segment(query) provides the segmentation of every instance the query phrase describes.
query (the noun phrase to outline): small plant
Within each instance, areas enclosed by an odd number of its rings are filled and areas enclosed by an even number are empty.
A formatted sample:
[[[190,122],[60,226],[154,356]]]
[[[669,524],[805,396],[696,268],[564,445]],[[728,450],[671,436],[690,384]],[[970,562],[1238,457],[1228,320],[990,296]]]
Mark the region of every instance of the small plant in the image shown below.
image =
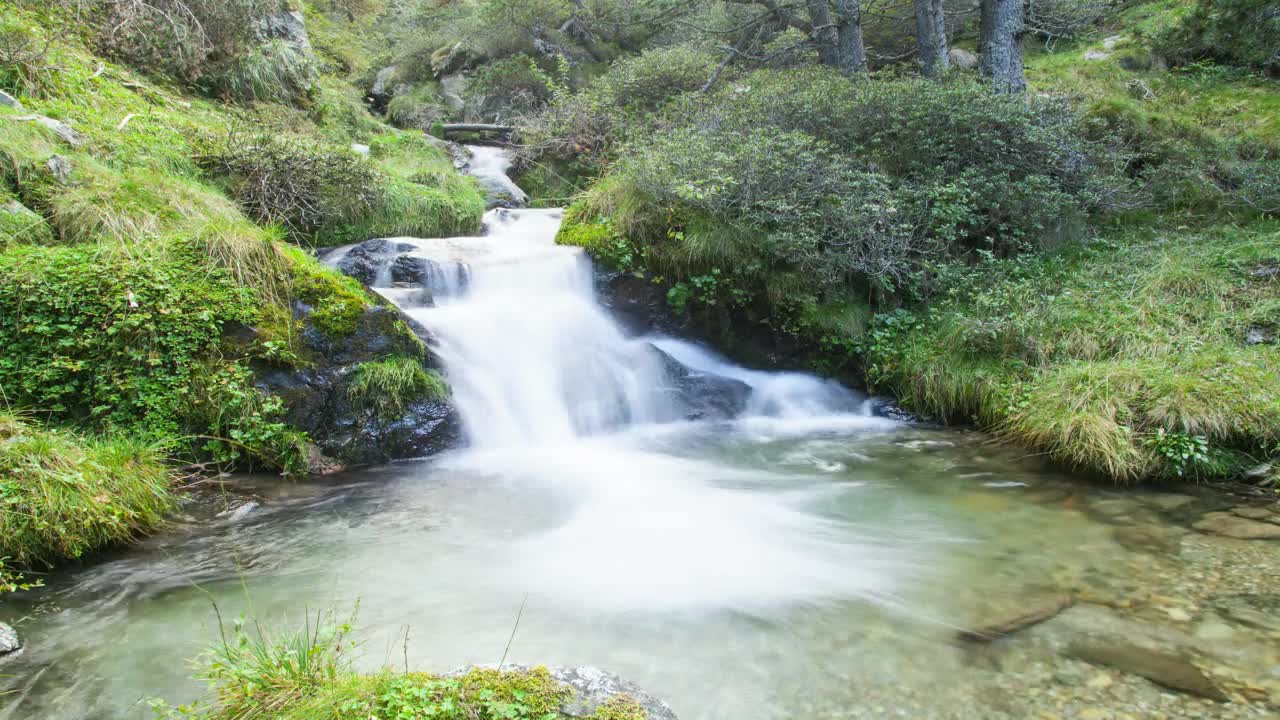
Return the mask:
[[[42,579],[29,580],[22,574],[7,565],[9,558],[0,556],[0,596],[6,593],[22,591],[44,586]]]
[[[394,419],[402,416],[411,403],[426,399],[442,399],[448,395],[448,387],[437,372],[427,370],[419,359],[406,356],[393,356],[382,360],[363,363],[356,368],[347,393],[356,406],[371,411],[383,419]]]
[[[1159,427],[1156,432],[1146,440],[1147,447],[1164,460],[1179,478],[1197,466],[1207,464],[1209,460],[1208,452],[1209,448],[1208,441],[1204,436],[1168,431]]]

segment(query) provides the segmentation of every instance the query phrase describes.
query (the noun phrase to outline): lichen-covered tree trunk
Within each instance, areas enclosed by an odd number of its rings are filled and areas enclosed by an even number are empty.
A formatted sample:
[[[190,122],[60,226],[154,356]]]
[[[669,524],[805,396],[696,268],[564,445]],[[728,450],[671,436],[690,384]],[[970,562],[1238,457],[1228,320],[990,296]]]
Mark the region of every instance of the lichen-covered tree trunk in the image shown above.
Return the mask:
[[[1026,92],[1026,84],[1023,66],[1023,35],[1025,31],[1023,0],[981,0],[981,48],[980,71],[997,92],[1015,94]]]
[[[829,0],[808,0],[807,4],[810,18],[813,27],[812,36],[817,47],[820,61],[830,67],[842,67],[839,31],[832,13]]]
[[[849,72],[860,73],[867,71],[866,54],[862,24],[860,0],[832,0],[836,13],[839,38],[839,51],[841,67]]]
[[[917,44],[923,75],[932,78],[940,76],[949,67],[944,8],[943,0],[913,0],[917,27]]]

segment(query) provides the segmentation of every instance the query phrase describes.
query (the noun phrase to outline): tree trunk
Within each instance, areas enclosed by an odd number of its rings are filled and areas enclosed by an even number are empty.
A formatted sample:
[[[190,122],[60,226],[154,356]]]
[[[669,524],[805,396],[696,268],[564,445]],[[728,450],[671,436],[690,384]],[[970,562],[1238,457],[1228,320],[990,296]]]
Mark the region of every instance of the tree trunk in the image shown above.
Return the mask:
[[[943,0],[913,0],[916,18],[917,34],[917,44],[923,76],[935,79],[948,69],[949,63]]]
[[[823,65],[839,68],[843,67],[841,55],[840,32],[833,17],[829,0],[807,0],[810,19],[813,26],[812,36],[818,50],[820,60]]]
[[[1023,4],[1022,0],[982,0],[981,13],[981,50],[980,71],[998,93],[1022,94],[1026,89],[1022,52],[1022,42],[1025,29]]]
[[[867,70],[866,55],[861,17],[860,0],[834,0],[834,5],[838,18],[839,48],[841,65],[847,72],[862,73]]]

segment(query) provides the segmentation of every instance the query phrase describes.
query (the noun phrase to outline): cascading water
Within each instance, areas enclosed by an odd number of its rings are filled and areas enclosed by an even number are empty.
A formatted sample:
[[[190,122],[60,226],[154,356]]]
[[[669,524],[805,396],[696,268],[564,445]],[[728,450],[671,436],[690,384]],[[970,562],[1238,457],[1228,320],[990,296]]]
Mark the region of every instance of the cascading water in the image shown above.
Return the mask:
[[[707,432],[789,433],[819,430],[884,429],[893,423],[867,416],[860,397],[837,384],[801,373],[773,373],[743,369],[695,345],[670,338],[628,338],[595,300],[590,262],[580,249],[555,245],[561,211],[495,209],[486,214],[484,236],[430,240],[395,238],[389,242],[423,270],[417,283],[387,284],[387,273],[378,273],[379,290],[430,333],[431,345],[444,364],[472,447],[443,462],[449,467],[555,490],[569,508],[561,524],[515,542],[500,561],[509,588],[553,598],[558,605],[584,606],[597,611],[732,608],[748,612],[849,597],[886,601],[902,568],[901,558],[858,539],[846,528],[814,515],[777,492],[802,486],[805,481],[682,456],[681,444],[705,442]],[[732,397],[715,406],[743,422],[690,422],[689,376],[701,390],[718,388]],[[505,187],[506,162],[491,149],[482,149],[470,168],[486,186]],[[684,376],[684,388],[673,375],[673,367]]]

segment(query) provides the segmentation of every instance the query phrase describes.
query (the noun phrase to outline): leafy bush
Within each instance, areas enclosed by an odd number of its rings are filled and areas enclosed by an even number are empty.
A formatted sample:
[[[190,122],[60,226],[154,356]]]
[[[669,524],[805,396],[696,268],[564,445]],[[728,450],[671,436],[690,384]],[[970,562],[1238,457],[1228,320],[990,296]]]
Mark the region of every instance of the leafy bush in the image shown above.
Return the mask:
[[[33,96],[42,93],[52,81],[55,72],[52,55],[52,41],[8,11],[0,10],[0,88],[19,96]]]
[[[652,110],[678,95],[699,89],[706,83],[719,60],[717,56],[700,49],[684,46],[649,50],[636,57],[624,59],[616,62],[591,91],[603,105],[626,110]]]
[[[1179,62],[1207,59],[1223,63],[1264,69],[1273,74],[1280,73],[1280,4],[1273,0],[1199,0],[1194,8],[1184,16],[1179,24],[1156,37],[1156,47],[1159,52]]]
[[[175,501],[169,489],[175,478],[163,462],[163,448],[157,444],[120,437],[82,438],[66,432],[43,429],[24,418],[0,412],[0,499],[5,509],[0,515],[0,593],[22,586],[5,568],[7,563],[22,567],[51,565],[61,560],[79,558],[94,550],[124,541],[158,527]]]
[[[467,113],[470,118],[488,122],[500,122],[532,112],[546,105],[560,89],[560,85],[530,57],[525,55],[517,55],[488,64],[476,73],[468,89],[469,95]]]

